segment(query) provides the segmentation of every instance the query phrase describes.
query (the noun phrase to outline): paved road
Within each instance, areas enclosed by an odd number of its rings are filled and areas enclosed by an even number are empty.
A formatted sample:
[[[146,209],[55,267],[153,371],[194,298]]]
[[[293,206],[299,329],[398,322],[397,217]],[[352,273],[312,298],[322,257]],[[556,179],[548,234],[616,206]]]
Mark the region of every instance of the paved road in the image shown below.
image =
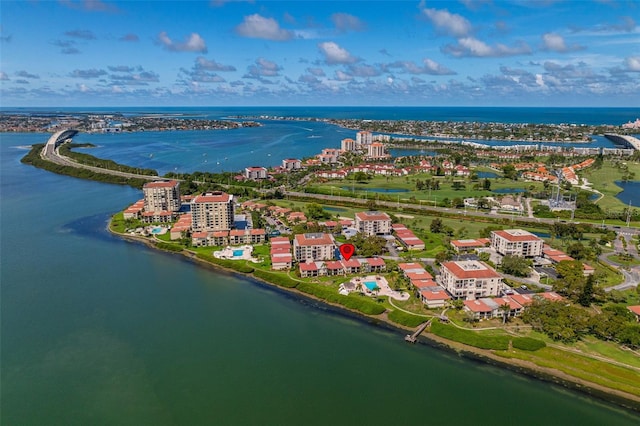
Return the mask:
[[[376,200],[376,204],[379,206],[397,208],[405,208],[419,210],[426,212],[444,212],[464,216],[484,218],[498,219],[517,220],[523,222],[528,222],[534,224],[539,223],[552,224],[558,221],[554,219],[542,218],[531,218],[524,216],[519,216],[515,217],[510,214],[491,213],[472,211],[461,211],[456,209],[430,206],[389,201],[382,201]],[[358,203],[364,205],[373,200],[366,198],[357,198],[292,191],[283,191],[284,195],[298,197],[314,198],[320,200],[328,200],[342,202]],[[615,227],[611,225],[605,225],[605,228],[619,232],[623,232],[632,235],[640,232],[637,228],[629,227]]]
[[[128,178],[136,178],[148,180],[157,180],[162,178],[158,176],[155,176],[136,174],[101,168],[87,165],[79,163],[68,157],[64,156],[59,153],[59,145],[65,142],[60,139],[65,136],[65,131],[60,131],[51,136],[43,148],[40,154],[42,158],[51,162],[61,165],[72,167],[85,169],[93,171],[97,173],[113,175]]]

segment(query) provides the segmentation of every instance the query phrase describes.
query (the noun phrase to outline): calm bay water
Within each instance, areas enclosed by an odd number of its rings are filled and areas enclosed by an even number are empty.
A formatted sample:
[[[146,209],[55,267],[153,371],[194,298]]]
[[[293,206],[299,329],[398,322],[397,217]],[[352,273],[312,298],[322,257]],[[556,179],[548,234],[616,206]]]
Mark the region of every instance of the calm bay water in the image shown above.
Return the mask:
[[[245,279],[200,267],[178,256],[162,253],[111,236],[105,230],[108,216],[141,196],[138,190],[59,176],[18,163],[26,151],[17,147],[42,141],[42,135],[0,134],[1,229],[1,423],[6,425],[133,424],[137,425],[258,424],[495,424],[496,420],[507,423],[532,424],[637,425],[638,416],[570,391],[421,345],[411,346],[403,343],[402,336],[298,300]]]

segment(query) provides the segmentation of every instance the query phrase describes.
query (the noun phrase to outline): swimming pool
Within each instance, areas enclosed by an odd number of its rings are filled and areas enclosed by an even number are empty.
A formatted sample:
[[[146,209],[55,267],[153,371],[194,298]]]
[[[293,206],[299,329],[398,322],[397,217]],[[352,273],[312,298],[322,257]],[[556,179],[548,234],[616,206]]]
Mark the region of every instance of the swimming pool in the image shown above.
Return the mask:
[[[242,257],[244,253],[244,250],[233,250],[233,256],[236,257]]]
[[[158,234],[162,233],[164,228],[158,227],[156,227],[151,230],[152,235],[153,234]]]
[[[364,282],[365,286],[371,291],[373,291],[379,288],[376,282],[372,281],[368,281]]]

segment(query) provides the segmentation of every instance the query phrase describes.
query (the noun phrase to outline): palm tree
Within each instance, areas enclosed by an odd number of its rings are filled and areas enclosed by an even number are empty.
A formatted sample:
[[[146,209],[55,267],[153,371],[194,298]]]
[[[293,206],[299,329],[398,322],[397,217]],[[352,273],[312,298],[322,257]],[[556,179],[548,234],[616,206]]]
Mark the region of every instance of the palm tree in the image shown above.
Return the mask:
[[[503,319],[503,323],[504,325],[507,321],[508,320],[511,309],[511,307],[509,303],[505,303],[501,305],[500,305],[499,309],[502,314]]]

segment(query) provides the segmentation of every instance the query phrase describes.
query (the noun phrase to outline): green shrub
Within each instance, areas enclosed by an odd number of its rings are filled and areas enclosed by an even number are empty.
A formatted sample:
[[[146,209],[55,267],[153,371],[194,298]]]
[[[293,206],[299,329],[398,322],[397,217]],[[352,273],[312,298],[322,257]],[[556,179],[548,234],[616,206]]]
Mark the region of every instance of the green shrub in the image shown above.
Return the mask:
[[[441,337],[479,348],[483,349],[506,350],[508,349],[510,338],[509,336],[484,336],[474,331],[459,329],[451,325],[446,325],[434,320],[431,326],[431,332]]]
[[[335,303],[368,315],[379,315],[385,311],[385,307],[372,301],[359,296],[347,296],[339,294],[333,289],[326,288],[316,284],[306,283],[298,283],[297,289],[303,292],[314,296],[331,303]]]
[[[183,247],[179,245],[171,244],[172,243],[156,242],[156,247],[163,250],[175,252],[181,252],[183,249]]]
[[[298,284],[298,282],[286,276],[272,273],[258,269],[255,269],[253,273],[256,277],[260,278],[266,281],[283,287],[290,288],[295,288]]]
[[[425,317],[421,317],[414,315],[398,310],[393,310],[388,314],[388,318],[395,323],[409,327],[416,327],[426,321]]]
[[[545,347],[546,347],[546,343],[540,340],[535,339],[527,337],[519,337],[512,340],[512,346],[515,348],[528,351],[536,351]]]

